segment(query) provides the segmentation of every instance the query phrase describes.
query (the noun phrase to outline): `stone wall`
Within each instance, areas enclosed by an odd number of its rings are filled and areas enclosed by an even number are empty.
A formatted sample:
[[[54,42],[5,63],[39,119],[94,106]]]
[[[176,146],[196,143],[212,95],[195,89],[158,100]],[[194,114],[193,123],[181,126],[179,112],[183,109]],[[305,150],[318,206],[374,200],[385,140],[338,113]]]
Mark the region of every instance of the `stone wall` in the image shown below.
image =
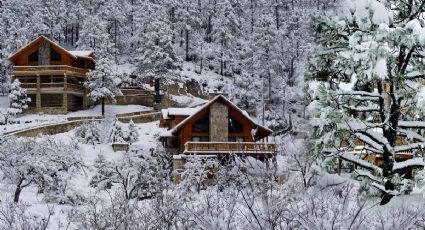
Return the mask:
[[[118,118],[120,122],[127,123],[131,120],[135,123],[146,123],[160,120],[161,116],[161,112],[154,112],[152,113],[139,115],[135,116],[123,117]]]
[[[45,126],[37,127],[32,128],[21,131],[18,131],[5,134],[7,135],[14,135],[20,137],[32,137],[36,136],[40,134],[47,135],[54,135],[60,133],[65,133],[82,124],[85,121],[74,121],[70,122],[58,124],[46,125]]]
[[[125,96],[119,96],[115,97],[116,103],[114,104],[119,105],[126,105],[133,104],[147,106],[152,107],[154,103],[154,96],[137,96],[127,95]],[[112,100],[107,100],[106,103],[108,104],[112,104]]]
[[[38,64],[41,65],[50,65],[50,47],[50,43],[46,41],[43,41],[39,46],[39,59]]]
[[[218,102],[214,102],[210,107],[210,138],[210,142],[226,142],[228,139],[228,108],[225,104]]]

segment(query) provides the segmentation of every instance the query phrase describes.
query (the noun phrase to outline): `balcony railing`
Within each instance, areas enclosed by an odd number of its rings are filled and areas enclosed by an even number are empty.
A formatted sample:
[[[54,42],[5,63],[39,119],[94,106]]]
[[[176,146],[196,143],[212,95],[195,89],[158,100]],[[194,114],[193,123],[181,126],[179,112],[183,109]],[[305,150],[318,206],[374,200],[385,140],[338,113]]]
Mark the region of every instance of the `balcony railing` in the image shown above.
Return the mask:
[[[77,75],[84,76],[85,76],[88,71],[87,70],[69,66],[63,65],[47,65],[45,66],[15,66],[13,67],[13,71],[15,76],[24,76],[29,74],[34,75],[38,73],[42,73],[45,72],[53,74],[64,74],[64,73]]]
[[[64,83],[40,83],[40,88],[42,92],[50,89],[51,90],[56,90],[58,89],[62,91],[64,87]],[[75,92],[84,93],[86,92],[86,88],[82,85],[73,84],[67,83],[67,90],[71,92]],[[21,83],[21,87],[26,89],[30,91],[35,91],[37,88],[37,84],[35,83]]]
[[[185,147],[184,154],[190,154],[194,153],[199,154],[228,154],[232,153],[241,154],[272,154],[272,155],[276,154],[276,145],[271,143],[242,142],[186,142]]]

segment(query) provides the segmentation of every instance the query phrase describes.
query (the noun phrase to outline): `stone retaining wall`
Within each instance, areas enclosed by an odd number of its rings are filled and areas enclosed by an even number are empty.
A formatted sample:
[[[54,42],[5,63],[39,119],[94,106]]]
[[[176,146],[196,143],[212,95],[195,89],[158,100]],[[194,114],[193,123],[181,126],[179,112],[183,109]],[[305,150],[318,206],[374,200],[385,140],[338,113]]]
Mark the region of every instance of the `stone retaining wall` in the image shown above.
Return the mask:
[[[71,120],[67,122],[55,124],[49,124],[35,127],[23,130],[14,131],[10,132],[4,134],[4,136],[10,136],[12,135],[20,137],[32,137],[36,136],[40,134],[47,135],[53,135],[68,132],[77,127],[88,121],[101,121],[104,119],[101,117],[80,117],[79,120],[72,120],[78,118],[70,118]],[[153,112],[151,113],[134,116],[118,118],[122,123],[128,123],[131,119],[135,123],[146,123],[160,120],[161,112]]]
[[[119,121],[125,123],[129,123],[131,119],[135,123],[146,123],[160,120],[161,116],[161,112],[152,112],[154,113],[144,114],[136,116],[122,117],[118,118]]]

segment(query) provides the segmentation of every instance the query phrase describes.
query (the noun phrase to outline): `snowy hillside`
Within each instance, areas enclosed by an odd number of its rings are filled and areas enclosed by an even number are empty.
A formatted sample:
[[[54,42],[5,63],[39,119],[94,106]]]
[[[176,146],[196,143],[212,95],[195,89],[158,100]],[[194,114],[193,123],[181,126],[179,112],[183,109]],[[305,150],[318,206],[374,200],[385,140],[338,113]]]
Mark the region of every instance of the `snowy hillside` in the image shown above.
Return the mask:
[[[209,230],[356,229],[425,229],[425,0],[314,0],[282,1],[250,0],[177,0],[155,1],[113,0],[0,0],[0,168],[0,230],[70,230],[197,229]]]

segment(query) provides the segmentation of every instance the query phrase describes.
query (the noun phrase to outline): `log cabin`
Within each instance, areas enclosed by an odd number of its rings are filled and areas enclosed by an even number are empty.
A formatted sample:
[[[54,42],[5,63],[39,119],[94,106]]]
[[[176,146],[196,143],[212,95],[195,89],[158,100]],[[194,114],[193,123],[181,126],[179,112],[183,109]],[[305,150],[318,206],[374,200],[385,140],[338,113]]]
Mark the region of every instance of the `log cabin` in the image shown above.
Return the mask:
[[[67,50],[52,40],[46,35],[41,35],[27,45],[8,58],[14,65],[12,75],[13,80],[18,79],[21,83],[21,87],[27,90],[27,94],[32,99],[25,113],[40,112],[54,114],[65,114],[69,111],[73,111],[87,108],[89,104],[87,95],[89,91],[84,85],[87,72],[95,68],[94,53],[91,51],[71,51]]]
[[[182,156],[195,154],[204,156],[223,157],[229,156],[233,154],[245,156],[251,156],[261,160],[273,157],[276,153],[276,145],[267,141],[268,137],[273,131],[266,127],[258,124],[249,116],[247,112],[240,109],[225,97],[219,94],[213,98],[206,104],[198,108],[173,108],[163,109],[160,122],[160,127],[168,129],[159,137],[164,147],[168,152],[172,152],[176,156]]]

